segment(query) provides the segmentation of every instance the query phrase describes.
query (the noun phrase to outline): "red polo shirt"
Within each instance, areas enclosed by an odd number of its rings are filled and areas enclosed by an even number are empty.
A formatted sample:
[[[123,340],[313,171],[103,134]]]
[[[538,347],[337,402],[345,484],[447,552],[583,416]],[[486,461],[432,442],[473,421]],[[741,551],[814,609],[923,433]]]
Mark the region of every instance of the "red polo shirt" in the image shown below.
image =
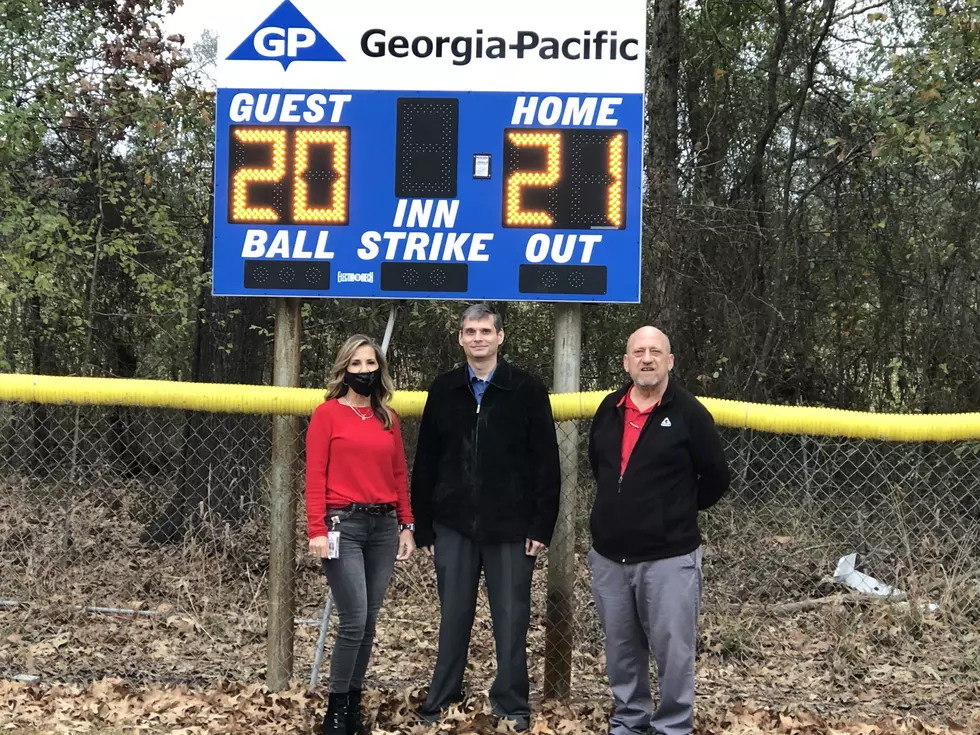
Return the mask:
[[[631,399],[631,389],[629,389],[617,405],[622,407],[625,403],[625,412],[620,475],[624,474],[630,456],[634,448],[643,427],[649,415],[658,406],[659,402],[643,411],[639,410]]]

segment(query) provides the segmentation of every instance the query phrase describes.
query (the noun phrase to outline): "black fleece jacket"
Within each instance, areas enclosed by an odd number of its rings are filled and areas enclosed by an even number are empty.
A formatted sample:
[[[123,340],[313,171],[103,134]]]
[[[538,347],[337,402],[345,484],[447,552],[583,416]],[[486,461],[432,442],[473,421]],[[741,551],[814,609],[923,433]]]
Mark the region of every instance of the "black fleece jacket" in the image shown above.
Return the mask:
[[[430,387],[420,426],[411,484],[411,502],[416,524],[415,541],[420,546],[432,545],[435,521],[484,544],[532,539],[549,545],[557,518],[561,478],[557,440],[548,391],[538,378],[501,360],[495,368],[479,406],[470,387],[465,364],[436,378]]]
[[[729,488],[730,474],[721,443],[711,415],[698,400],[671,377],[660,403],[647,418],[624,472],[620,476],[625,407],[619,405],[632,383],[627,384],[604,399],[594,416],[589,439],[589,460],[598,487],[590,519],[594,550],[603,556],[622,563],[634,563],[678,556],[694,551],[702,543],[697,513],[714,505]]]

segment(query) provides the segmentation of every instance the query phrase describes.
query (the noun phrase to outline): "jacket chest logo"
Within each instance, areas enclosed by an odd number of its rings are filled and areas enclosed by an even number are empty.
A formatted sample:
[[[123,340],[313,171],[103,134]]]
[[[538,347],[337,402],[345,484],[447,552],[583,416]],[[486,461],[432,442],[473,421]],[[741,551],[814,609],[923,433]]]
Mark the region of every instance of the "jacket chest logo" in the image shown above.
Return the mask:
[[[669,427],[672,425],[670,421],[669,416],[662,421],[660,425],[663,427]]]

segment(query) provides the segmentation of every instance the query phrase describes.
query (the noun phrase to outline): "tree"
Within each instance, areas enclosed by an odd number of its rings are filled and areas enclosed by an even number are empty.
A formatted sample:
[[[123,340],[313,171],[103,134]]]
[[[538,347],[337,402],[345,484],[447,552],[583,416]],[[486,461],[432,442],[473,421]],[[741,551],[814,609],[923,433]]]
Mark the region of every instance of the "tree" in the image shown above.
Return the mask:
[[[884,410],[949,411],[980,402],[980,380],[971,356],[979,347],[977,266],[978,215],[978,0],[921,3],[908,0],[765,0],[755,3],[652,1],[650,12],[648,72],[643,303],[638,307],[586,306],[582,384],[599,389],[616,383],[624,337],[644,320],[666,326],[678,353],[676,375],[699,392],[736,398]],[[170,2],[10,0],[7,15],[10,31],[0,42],[0,357],[5,369],[51,373],[123,375],[229,382],[263,382],[269,371],[269,323],[262,301],[210,298],[210,253],[213,99],[205,72],[215,46],[208,38],[190,53],[157,30]],[[149,535],[161,538],[188,526],[205,495],[223,515],[254,494],[255,480],[215,479],[214,467],[193,454],[233,457],[250,438],[187,417],[181,485]],[[420,388],[459,357],[453,336],[461,303],[400,303],[391,364],[401,387]],[[304,382],[320,386],[338,344],[352,330],[381,336],[389,305],[325,300],[305,304]],[[547,377],[550,369],[550,311],[543,305],[509,303],[507,352]],[[139,413],[119,412],[114,421],[120,466],[138,471],[154,463],[138,442]],[[56,448],[44,410],[32,416],[38,472]],[[191,449],[190,437],[218,433],[217,444]]]

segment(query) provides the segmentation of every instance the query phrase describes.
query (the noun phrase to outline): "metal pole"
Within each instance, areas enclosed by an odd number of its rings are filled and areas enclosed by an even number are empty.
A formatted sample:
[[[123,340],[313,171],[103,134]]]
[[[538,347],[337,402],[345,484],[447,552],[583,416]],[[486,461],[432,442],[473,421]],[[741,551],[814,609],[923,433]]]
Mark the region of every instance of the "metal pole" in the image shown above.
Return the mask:
[[[389,347],[394,327],[396,315],[396,305],[392,304],[390,308],[389,316],[382,342],[381,347],[383,354],[387,357]]]
[[[277,415],[272,418],[272,449],[270,480],[270,540],[269,603],[267,627],[267,686],[272,691],[281,691],[289,688],[293,665],[293,644],[295,597],[294,583],[295,563],[295,485],[299,448],[299,417]],[[301,312],[300,299],[276,299],[276,306],[273,384],[278,387],[298,387],[300,382]]]
[[[328,587],[324,600],[324,606],[319,623],[319,633],[311,675],[309,688],[311,692],[315,691],[317,686],[324,653],[324,649],[329,625],[329,621],[333,605],[333,598]]]
[[[548,592],[545,651],[544,695],[546,699],[566,699],[570,696],[574,634],[575,526],[576,503],[578,487],[578,425],[576,421],[565,421],[558,424],[558,436],[562,476],[559,516],[548,555]],[[570,393],[579,391],[581,360],[581,306],[577,304],[555,304],[554,393]]]

